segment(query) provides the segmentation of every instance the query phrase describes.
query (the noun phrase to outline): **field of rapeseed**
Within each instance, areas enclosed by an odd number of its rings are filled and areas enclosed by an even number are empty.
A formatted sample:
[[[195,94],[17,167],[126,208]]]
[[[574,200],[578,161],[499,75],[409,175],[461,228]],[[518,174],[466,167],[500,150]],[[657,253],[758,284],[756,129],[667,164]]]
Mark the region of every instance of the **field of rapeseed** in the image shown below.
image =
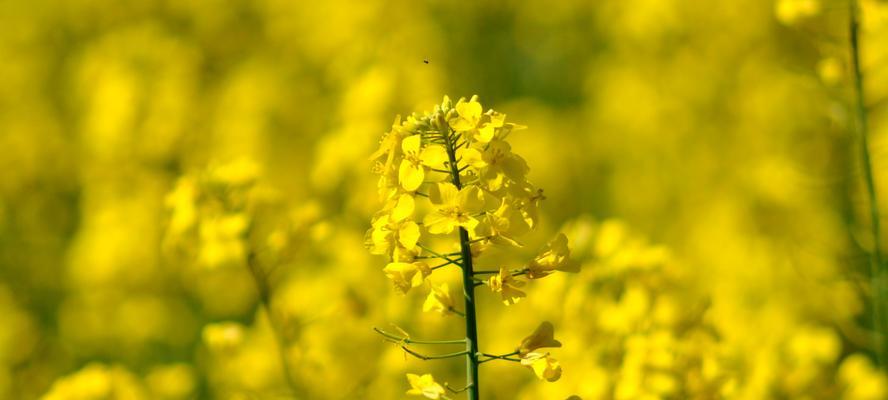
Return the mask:
[[[881,0],[754,0],[711,3],[687,0],[442,1],[134,0],[0,0],[0,400],[370,399],[601,400],[733,399],[882,400],[888,398],[888,258],[888,166],[888,2]]]

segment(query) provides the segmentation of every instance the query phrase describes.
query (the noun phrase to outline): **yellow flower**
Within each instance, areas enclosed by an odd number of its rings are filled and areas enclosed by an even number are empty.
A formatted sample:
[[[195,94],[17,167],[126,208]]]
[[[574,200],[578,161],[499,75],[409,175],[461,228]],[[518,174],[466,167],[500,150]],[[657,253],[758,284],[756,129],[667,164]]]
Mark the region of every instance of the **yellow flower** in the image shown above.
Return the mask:
[[[531,335],[523,339],[518,349],[519,353],[522,357],[539,348],[555,348],[563,346],[560,342],[554,339],[554,329],[552,324],[547,321],[543,321]]]
[[[480,177],[490,191],[499,191],[506,181],[521,183],[525,181],[525,177],[529,169],[525,160],[519,156],[511,152],[511,147],[507,142],[498,139],[490,141],[482,150],[474,148],[462,148],[458,150],[458,156],[462,158],[462,162],[478,170]]]
[[[540,254],[533,259],[528,265],[528,277],[531,279],[537,279],[542,278],[556,271],[575,272],[579,272],[579,263],[570,259],[570,251],[567,238],[563,233],[559,233],[556,237],[551,240]]]
[[[403,194],[394,200],[374,219],[366,236],[366,245],[372,254],[389,255],[396,261],[410,261],[415,257],[417,247],[416,245],[420,237],[419,226],[413,221],[408,219],[413,213],[415,206],[413,197],[407,194]]]
[[[448,159],[447,153],[443,147],[439,145],[429,145],[421,149],[421,135],[413,135],[404,138],[401,143],[403,153],[404,157],[400,164],[398,176],[402,187],[408,191],[414,191],[421,186],[425,178],[425,167],[442,168]]]
[[[386,133],[380,143],[379,149],[370,156],[370,160],[376,160],[372,169],[376,174],[380,175],[378,183],[378,190],[381,197],[386,198],[390,197],[392,193],[396,191],[399,186],[398,181],[398,166],[395,162],[401,158],[401,144],[404,137],[410,133],[401,126],[400,114],[395,120],[390,131]],[[384,162],[378,159],[385,156]]]
[[[402,221],[412,215],[415,209],[415,201],[412,195],[402,193],[392,205],[391,211],[392,221]]]
[[[819,13],[821,6],[819,0],[778,0],[775,4],[775,13],[778,20],[782,23],[788,25],[792,25],[805,18],[811,17]]]
[[[412,388],[405,393],[411,395],[422,396],[429,399],[446,399],[444,388],[436,382],[431,374],[424,374],[421,376],[408,373],[406,376]]]
[[[425,278],[431,273],[431,269],[424,263],[420,262],[407,263],[403,262],[394,262],[388,264],[383,270],[388,278],[391,279],[397,291],[405,295],[411,289],[419,286],[423,283]]]
[[[186,176],[179,179],[176,183],[174,190],[165,197],[165,204],[171,213],[168,232],[173,235],[178,235],[184,233],[193,227],[198,218],[196,204],[199,195],[198,188],[194,179]]]
[[[449,286],[446,282],[439,285],[432,283],[430,286],[430,291],[423,305],[423,311],[428,312],[433,311],[438,312],[444,315],[451,313],[454,308],[454,303],[449,291]]]
[[[210,168],[209,175],[210,182],[217,184],[244,187],[255,183],[260,174],[260,168],[258,164],[251,160],[246,158],[242,158],[237,160]]]
[[[209,268],[214,268],[224,264],[238,262],[244,259],[246,252],[244,237],[250,223],[249,217],[242,213],[235,213],[212,218],[205,219],[200,223],[199,232],[201,243],[199,258],[202,264]]]
[[[417,243],[420,237],[420,232],[419,227],[415,222],[410,220],[398,221],[393,221],[391,215],[387,214],[383,214],[374,219],[366,237],[366,245],[372,254],[383,255],[390,255],[392,260],[401,261],[409,261],[413,259],[417,252]]]
[[[223,351],[232,349],[243,343],[245,334],[243,325],[235,322],[220,322],[218,323],[212,323],[204,326],[202,332],[202,338],[207,347],[216,351]]]
[[[464,99],[460,99],[455,106],[457,116],[449,120],[448,122],[451,128],[457,132],[464,132],[474,130],[477,126],[482,114],[482,105],[477,101],[477,97],[473,97],[470,101],[466,102]]]
[[[504,304],[511,305],[519,302],[521,298],[526,297],[526,293],[516,288],[524,286],[524,282],[516,279],[506,268],[501,267],[498,274],[492,276],[485,282],[491,289],[494,293],[500,293]]]
[[[467,103],[464,99],[460,99],[455,106],[456,115],[449,119],[448,123],[455,132],[461,133],[467,138],[484,143],[490,142],[495,136],[497,129],[505,127],[505,114],[499,113],[492,110],[482,114],[483,108],[481,104],[477,101],[477,96],[473,96]]]
[[[481,117],[479,126],[474,136],[475,140],[485,143],[489,142],[494,138],[496,131],[504,126],[505,114],[500,113],[490,110]]]
[[[457,227],[462,227],[474,235],[474,230],[479,222],[476,215],[486,207],[487,197],[483,192],[476,187],[472,186],[459,190],[451,183],[440,183],[431,187],[429,196],[435,210],[424,218],[424,225],[431,234],[444,234],[452,232]]]
[[[380,147],[368,158],[371,160],[375,160],[383,156],[387,156],[387,163],[391,163],[394,158],[397,154],[399,146],[405,133],[401,126],[401,116],[397,115],[393,123],[391,131],[385,134],[380,142]]]
[[[864,355],[858,353],[850,355],[843,360],[838,368],[837,376],[839,381],[844,388],[843,399],[854,400],[867,400],[884,399],[888,394],[888,378],[883,371],[881,371]]]
[[[477,227],[475,234],[479,237],[484,237],[488,241],[497,244],[519,247],[523,245],[514,238],[527,232],[530,228],[523,217],[507,199],[503,199],[501,205],[495,212],[487,214]]]
[[[549,353],[541,353],[531,352],[521,357],[521,364],[531,369],[538,378],[550,382],[556,381],[561,377],[562,371],[560,364],[558,361],[550,357]]]

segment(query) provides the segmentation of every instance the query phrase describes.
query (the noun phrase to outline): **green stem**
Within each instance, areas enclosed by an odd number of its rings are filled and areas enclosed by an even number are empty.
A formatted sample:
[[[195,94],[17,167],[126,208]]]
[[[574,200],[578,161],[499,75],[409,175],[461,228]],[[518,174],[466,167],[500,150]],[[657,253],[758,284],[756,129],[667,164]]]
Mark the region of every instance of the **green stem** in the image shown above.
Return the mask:
[[[273,314],[271,306],[271,294],[270,285],[266,275],[258,264],[256,253],[250,249],[247,259],[247,266],[256,286],[260,302],[264,309],[268,319],[274,337],[278,346],[278,354],[286,384],[293,395],[296,395],[301,392],[300,386],[295,380],[286,351],[289,346],[288,341],[279,325],[277,320]]]
[[[877,191],[873,171],[868,139],[868,127],[867,114],[864,96],[864,80],[860,64],[859,28],[858,17],[859,8],[856,0],[850,0],[850,37],[856,101],[855,112],[855,125],[860,141],[861,158],[867,194],[870,207],[871,231],[873,247],[870,257],[870,270],[873,302],[872,309],[872,320],[874,335],[874,348],[879,366],[885,366],[885,350],[888,346],[886,332],[884,302],[884,263],[881,248],[880,218],[879,213]]]
[[[479,400],[478,368],[479,364],[478,355],[478,339],[475,300],[475,288],[473,280],[473,263],[470,240],[468,233],[464,228],[460,227],[459,232],[462,269],[463,288],[465,301],[464,314],[466,337],[466,383],[468,400]],[[454,144],[454,142],[447,133],[446,148],[450,164],[452,182],[458,189],[462,188]],[[445,122],[440,121],[440,129],[450,131]]]

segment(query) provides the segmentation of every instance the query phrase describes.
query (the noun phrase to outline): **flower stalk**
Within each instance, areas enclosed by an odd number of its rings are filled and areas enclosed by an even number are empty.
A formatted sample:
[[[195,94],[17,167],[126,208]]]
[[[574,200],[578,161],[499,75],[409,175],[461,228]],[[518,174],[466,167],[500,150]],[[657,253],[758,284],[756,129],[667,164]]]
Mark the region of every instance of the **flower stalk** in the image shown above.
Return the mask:
[[[468,232],[464,227],[459,227],[459,236],[462,265],[462,279],[465,309],[464,313],[466,352],[466,392],[469,400],[475,400],[479,399],[478,370],[479,363],[478,356],[478,338],[475,301],[475,286],[473,278],[473,266],[470,239]],[[451,180],[458,190],[463,189],[460,180],[460,175],[453,138],[446,128],[442,126],[442,135],[446,138],[445,144],[450,166],[450,174]]]
[[[867,113],[864,92],[864,79],[860,59],[860,46],[859,35],[860,27],[858,19],[859,5],[856,0],[849,0],[849,32],[854,83],[855,104],[854,108],[855,126],[860,145],[860,153],[865,185],[869,207],[871,234],[873,242],[873,247],[870,253],[870,271],[872,298],[872,321],[874,336],[874,350],[879,365],[884,366],[886,359],[885,351],[888,346],[888,338],[885,317],[885,301],[884,297],[885,287],[885,268],[883,255],[881,249],[881,240],[880,217],[878,198],[873,171],[869,141]]]
[[[495,360],[512,362],[528,368],[541,380],[554,381],[561,376],[561,365],[547,353],[524,351],[530,349],[561,347],[553,338],[552,325],[545,322],[514,352],[503,354],[480,352],[478,343],[479,331],[475,287],[485,285],[507,305],[515,304],[527,295],[519,289],[527,283],[519,278],[540,279],[557,271],[576,272],[578,266],[570,260],[566,237],[560,233],[532,260],[520,268],[511,270],[501,265],[497,271],[474,270],[474,258],[493,247],[521,247],[518,237],[537,227],[541,192],[526,180],[528,169],[525,160],[513,152],[505,137],[521,126],[505,122],[505,115],[491,110],[483,112],[477,98],[461,99],[454,105],[446,96],[443,103],[424,115],[414,114],[402,123],[399,116],[371,158],[376,161],[374,169],[379,175],[379,193],[386,205],[374,217],[366,236],[366,245],[371,253],[388,256],[390,261],[383,270],[399,293],[406,295],[413,289],[429,289],[422,311],[463,317],[465,337],[458,340],[414,340],[404,331],[401,337],[375,328],[378,333],[408,354],[423,360],[465,359],[466,383],[462,389],[454,390],[446,383],[442,386],[429,374],[406,374],[411,387],[406,393],[435,400],[447,398],[445,388],[453,393],[465,393],[469,400],[480,399],[479,367],[482,363]],[[447,282],[431,282],[432,275],[439,269],[451,265],[461,269],[459,286],[462,290],[464,309],[458,311]],[[426,355],[411,348],[407,344],[449,345],[462,344],[465,350],[446,354]],[[426,235],[453,238],[456,232],[458,251],[436,249],[423,239]],[[417,208],[417,201],[427,202],[430,207]],[[490,275],[486,280],[478,276]],[[425,215],[414,215],[419,210]]]

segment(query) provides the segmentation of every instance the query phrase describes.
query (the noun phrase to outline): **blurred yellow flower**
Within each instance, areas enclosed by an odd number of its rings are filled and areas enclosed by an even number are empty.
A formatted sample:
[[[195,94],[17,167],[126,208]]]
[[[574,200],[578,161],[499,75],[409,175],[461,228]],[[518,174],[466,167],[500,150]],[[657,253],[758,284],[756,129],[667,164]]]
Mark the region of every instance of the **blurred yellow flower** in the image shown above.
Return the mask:
[[[819,0],[777,0],[775,4],[775,13],[779,21],[787,25],[791,25],[803,19],[817,15],[820,11],[821,5]]]
[[[209,349],[217,351],[225,351],[233,349],[241,345],[244,340],[244,326],[235,322],[221,322],[219,323],[212,323],[205,326],[202,331],[202,337],[203,341]]]
[[[579,271],[580,266],[578,262],[570,259],[570,250],[568,246],[568,239],[563,233],[559,233],[551,240],[548,243],[541,253],[534,258],[527,266],[528,271],[527,276],[531,279],[537,279],[542,278],[556,271],[571,272],[575,273]]]
[[[448,283],[436,284],[430,282],[430,291],[423,305],[423,312],[429,312],[433,311],[446,315],[452,313],[454,309],[454,302],[450,294]]]
[[[526,293],[517,288],[524,286],[525,282],[517,279],[513,276],[511,272],[504,267],[501,267],[498,273],[488,278],[485,282],[493,292],[500,293],[502,300],[505,305],[512,305],[518,302],[524,297],[526,297]]]
[[[562,376],[562,370],[559,362],[550,357],[549,353],[542,353],[533,352],[522,355],[520,364],[530,368],[539,379],[551,382],[557,381]]]
[[[199,257],[201,264],[206,267],[213,268],[229,263],[236,263],[245,259],[246,251],[244,237],[250,221],[247,216],[241,213],[236,213],[203,219],[200,224],[199,231],[201,242]]]
[[[559,341],[554,339],[554,326],[548,321],[544,321],[537,327],[533,333],[522,340],[518,348],[519,355],[524,356],[537,349],[544,348],[560,348],[562,345]]]
[[[818,61],[816,68],[818,75],[823,83],[827,85],[836,85],[840,83],[844,74],[844,67],[842,61],[836,57],[827,57]]]
[[[403,262],[394,262],[388,264],[383,270],[387,277],[391,280],[394,285],[396,290],[402,294],[406,294],[411,289],[420,286],[431,272],[427,264],[423,262],[415,262],[411,263]]]
[[[253,184],[260,175],[260,167],[256,162],[248,158],[240,158],[233,161],[224,163],[211,167],[209,171],[209,178],[211,182],[216,184],[243,187]]]
[[[150,391],[157,399],[168,400],[181,400],[192,398],[196,387],[195,374],[194,369],[188,364],[181,363],[177,364],[165,365],[155,367],[147,374],[145,381]]]
[[[839,366],[837,376],[839,381],[844,387],[842,400],[874,400],[885,399],[888,395],[888,377],[885,373],[874,366],[871,360],[862,354],[853,354],[846,357]]]
[[[429,399],[446,399],[444,388],[436,382],[431,374],[425,374],[421,375],[407,373],[407,378],[411,387],[406,393],[410,395],[422,396]]]

